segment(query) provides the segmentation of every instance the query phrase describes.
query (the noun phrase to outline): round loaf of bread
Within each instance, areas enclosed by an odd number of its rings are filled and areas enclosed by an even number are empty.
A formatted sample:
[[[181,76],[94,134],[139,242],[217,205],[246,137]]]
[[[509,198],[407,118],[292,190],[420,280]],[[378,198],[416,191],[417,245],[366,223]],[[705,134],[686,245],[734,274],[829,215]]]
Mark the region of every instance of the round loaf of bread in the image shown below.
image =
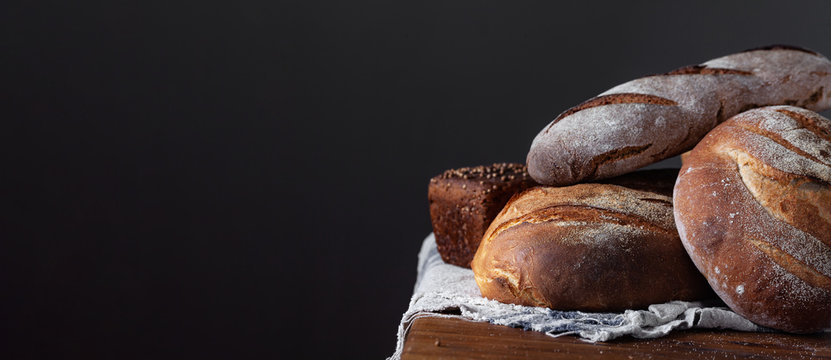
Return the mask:
[[[620,183],[632,184],[642,190],[611,184],[582,184],[566,187],[534,187],[514,196],[489,227],[471,264],[477,283],[483,296],[507,303],[554,308],[560,310],[611,311],[646,307],[651,304],[675,300],[690,300],[714,297],[705,280],[693,265],[682,246],[672,217],[671,190],[677,171],[648,171],[621,179]]]
[[[747,111],[733,117],[711,131],[690,153],[683,157],[683,166],[675,187],[674,200],[674,214],[683,244],[698,268],[705,276],[714,290],[731,309],[760,325],[791,332],[808,333],[831,327],[831,122],[812,111],[790,106],[774,106]]]

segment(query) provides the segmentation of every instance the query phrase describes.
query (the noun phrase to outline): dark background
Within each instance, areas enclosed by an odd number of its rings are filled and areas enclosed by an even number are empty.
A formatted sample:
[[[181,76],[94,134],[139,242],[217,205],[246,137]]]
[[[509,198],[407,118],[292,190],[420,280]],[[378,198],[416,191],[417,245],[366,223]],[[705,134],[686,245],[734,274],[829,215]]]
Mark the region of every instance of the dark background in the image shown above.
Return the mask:
[[[430,229],[426,197],[428,179],[448,168],[507,161],[522,162],[533,137],[556,114],[619,83],[753,47],[784,42],[831,55],[831,2],[749,2],[743,5],[718,2],[673,4],[609,1],[562,5],[551,2],[427,2],[349,1],[136,2],[112,1],[4,1],[0,7],[0,60],[3,214],[0,224],[0,314],[4,358],[193,358],[286,358],[287,354],[308,358],[383,358],[393,353],[398,323],[412,293],[418,248]]]

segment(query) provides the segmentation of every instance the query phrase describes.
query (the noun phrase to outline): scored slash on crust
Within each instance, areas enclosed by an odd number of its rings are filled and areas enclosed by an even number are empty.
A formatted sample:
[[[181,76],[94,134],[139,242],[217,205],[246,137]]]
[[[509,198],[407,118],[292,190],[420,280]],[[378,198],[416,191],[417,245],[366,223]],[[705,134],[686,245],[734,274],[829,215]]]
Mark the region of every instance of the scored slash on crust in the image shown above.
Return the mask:
[[[678,105],[675,101],[654,95],[631,93],[621,93],[617,94],[614,94],[598,96],[588,100],[561,113],[553,122],[549,127],[563,118],[583,110],[604,105],[633,103],[642,104],[653,104],[671,106]]]
[[[623,212],[586,205],[568,204],[564,204],[545,207],[511,220],[505,222],[501,224],[490,234],[486,237],[485,241],[489,242],[503,232],[522,224],[532,224],[556,221],[567,222],[582,221],[588,223],[601,223],[596,219],[600,218],[608,222],[624,225],[636,226],[642,229],[647,228],[652,232],[671,233],[676,229],[666,229],[657,225],[644,217],[633,214],[628,214]],[[671,208],[671,203],[664,201],[652,201]]]
[[[626,146],[622,148],[609,151],[593,157],[590,161],[588,166],[591,170],[589,174],[589,178],[595,178],[599,166],[610,161],[620,161],[625,159],[642,153],[648,150],[652,146],[652,142],[648,144],[639,146]]]
[[[732,125],[749,132],[769,139],[779,145],[799,155],[821,164],[830,165],[794,145],[789,141],[780,135],[773,132],[769,131],[745,124],[737,123],[732,124]]]
[[[563,118],[583,110],[599,106],[614,104],[634,103],[643,104],[654,104],[659,105],[674,106],[679,105],[675,101],[660,96],[654,95],[634,93],[619,93],[617,94],[602,95],[590,99],[565,111],[556,117],[552,124],[557,122]],[[673,70],[663,74],[653,75],[657,76],[701,75],[733,75],[752,76],[752,72],[743,70],[722,68],[712,68],[705,65],[690,65]]]
[[[787,115],[798,123],[804,128],[810,131],[819,137],[826,141],[831,142],[831,131],[828,129],[823,127],[819,124],[821,120],[807,116],[798,112],[785,109],[778,109],[774,111]]]
[[[793,274],[800,279],[814,287],[824,289],[831,289],[831,278],[823,274],[797,259],[789,254],[769,243],[749,236],[746,240],[752,245],[767,255],[769,259],[784,269]]]
[[[722,68],[712,68],[705,65],[690,65],[673,70],[664,74],[669,76],[676,75],[738,75],[749,76],[754,74],[750,71]]]
[[[817,163],[822,164],[827,166],[831,166],[828,162],[813,155],[795,145],[780,134],[741,122],[734,122],[731,125],[754,134],[764,137],[785,148],[799,155]],[[790,117],[795,121],[803,128],[809,131],[821,139],[825,141],[831,142],[831,135],[828,130],[824,129],[817,123],[819,120],[804,115],[797,112],[785,109],[776,109],[775,111]]]

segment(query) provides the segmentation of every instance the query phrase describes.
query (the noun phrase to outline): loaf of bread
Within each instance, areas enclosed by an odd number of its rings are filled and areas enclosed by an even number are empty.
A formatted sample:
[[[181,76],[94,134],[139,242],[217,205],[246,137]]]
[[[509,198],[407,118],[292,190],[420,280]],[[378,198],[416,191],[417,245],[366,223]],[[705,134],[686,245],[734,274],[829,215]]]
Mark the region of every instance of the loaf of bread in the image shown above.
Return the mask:
[[[534,187],[514,196],[489,227],[471,265],[479,288],[484,297],[508,303],[547,307],[559,310],[608,311],[643,308],[651,304],[675,300],[691,300],[715,297],[703,277],[691,262],[680,242],[673,220],[670,193],[677,171],[642,171],[622,181],[660,191],[640,190],[609,184],[581,184],[565,187]]]
[[[674,195],[674,215],[683,244],[698,268],[705,276],[714,290],[731,309],[760,325],[791,332],[808,333],[831,327],[831,122],[812,111],[790,106],[773,106],[746,111],[724,122],[713,130],[684,158]]]
[[[772,46],[747,51],[711,60],[700,65],[684,67],[665,74],[646,77],[622,84],[562,113],[540,132],[533,141],[527,159],[530,175],[539,183],[553,185],[567,185],[588,180],[607,178],[629,172],[654,162],[671,157],[690,149],[710,130],[724,120],[747,109],[768,105],[794,105],[815,110],[823,110],[831,107],[831,61],[815,52],[788,46]]]
[[[487,228],[512,195],[537,184],[530,178],[524,165],[518,164],[499,163],[488,166],[469,167],[449,170],[431,179],[428,190],[429,207],[432,225],[439,253],[445,262],[464,267],[470,267],[470,263]]]

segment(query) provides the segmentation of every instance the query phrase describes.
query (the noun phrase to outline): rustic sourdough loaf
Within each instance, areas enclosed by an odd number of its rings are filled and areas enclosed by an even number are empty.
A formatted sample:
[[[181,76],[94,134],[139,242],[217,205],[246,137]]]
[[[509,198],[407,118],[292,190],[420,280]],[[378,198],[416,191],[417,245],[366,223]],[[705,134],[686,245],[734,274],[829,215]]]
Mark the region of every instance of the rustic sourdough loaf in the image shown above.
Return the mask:
[[[831,61],[815,52],[788,46],[771,46],[730,55],[712,60],[699,65],[681,68],[665,74],[646,77],[622,84],[562,113],[540,132],[533,141],[527,159],[530,175],[539,183],[553,185],[566,185],[589,180],[606,178],[626,173],[654,162],[671,157],[691,148],[711,129],[731,116],[748,109],[768,105],[795,105],[815,110],[823,110],[831,107]]]
[[[704,274],[715,291],[730,308],[754,322],[771,328],[800,333],[812,332],[831,327],[831,122],[811,111],[791,106],[774,106],[747,111],[731,118],[711,131],[683,160],[683,166],[675,187],[674,214],[683,244],[700,271]]]
[[[489,227],[471,264],[478,285],[483,296],[503,302],[553,308],[559,310],[610,311],[644,307],[672,300],[690,300],[714,297],[707,283],[692,263],[682,247],[672,218],[671,191],[678,170],[641,171],[615,181],[633,188],[610,184],[582,184],[566,187],[533,187],[513,197]]]

